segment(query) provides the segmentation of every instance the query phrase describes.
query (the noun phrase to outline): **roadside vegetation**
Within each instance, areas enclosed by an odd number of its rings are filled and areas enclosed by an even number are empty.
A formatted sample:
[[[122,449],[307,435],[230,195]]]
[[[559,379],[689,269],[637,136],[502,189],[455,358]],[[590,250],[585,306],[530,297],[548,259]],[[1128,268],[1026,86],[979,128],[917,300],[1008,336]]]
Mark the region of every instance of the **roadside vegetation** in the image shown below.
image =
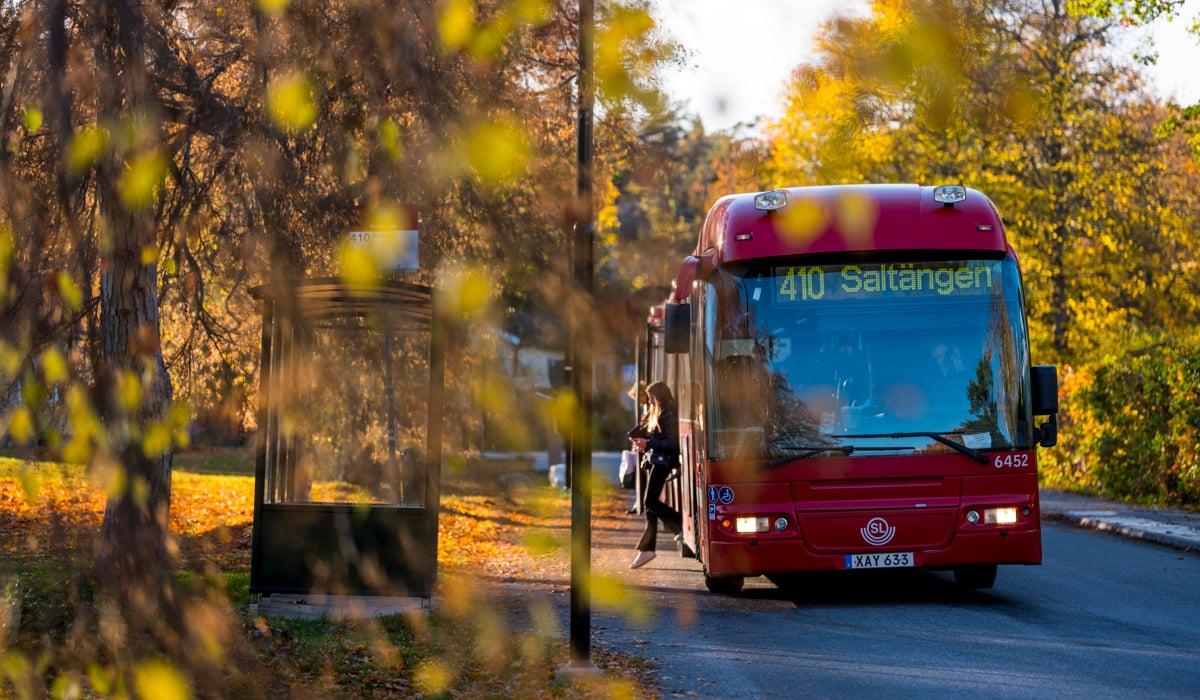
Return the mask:
[[[447,489],[440,522],[438,606],[429,613],[361,621],[268,620],[250,613],[249,570],[253,477],[242,474],[247,451],[226,451],[230,468],[222,471],[211,451],[181,453],[180,465],[199,465],[206,474],[179,467],[173,477],[174,508],[171,529],[180,564],[170,583],[173,597],[190,620],[189,638],[179,641],[176,658],[164,657],[150,639],[133,640],[130,646],[109,646],[103,591],[95,579],[92,550],[103,513],[105,494],[83,466],[0,456],[0,580],[5,588],[0,625],[7,649],[0,671],[9,690],[22,697],[124,694],[132,689],[144,697],[178,697],[176,691],[243,697],[363,697],[412,694],[523,697],[635,697],[655,692],[648,661],[601,647],[595,660],[607,673],[594,687],[579,689],[556,683],[552,672],[566,662],[565,634],[549,595],[567,582],[565,494],[538,486],[517,496],[465,479]],[[598,525],[611,525],[625,505],[621,496],[600,490],[596,503]],[[600,605],[635,598],[618,580],[598,579]],[[546,581],[520,600],[505,595],[497,584],[506,581]]]

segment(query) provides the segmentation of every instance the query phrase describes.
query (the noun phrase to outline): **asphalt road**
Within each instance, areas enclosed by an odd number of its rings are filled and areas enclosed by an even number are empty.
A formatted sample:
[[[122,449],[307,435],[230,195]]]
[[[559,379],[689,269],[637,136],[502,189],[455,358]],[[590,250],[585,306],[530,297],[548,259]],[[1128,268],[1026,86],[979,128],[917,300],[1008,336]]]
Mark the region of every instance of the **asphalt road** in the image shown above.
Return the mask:
[[[1044,528],[1044,565],[1037,567],[1002,567],[994,589],[972,593],[956,588],[947,572],[872,572],[811,576],[785,592],[764,579],[749,579],[744,593],[731,598],[707,594],[694,561],[678,558],[664,537],[658,558],[641,571],[628,571],[637,524],[631,516],[629,529],[597,533],[593,562],[596,570],[619,573],[644,596],[656,612],[652,624],[637,628],[624,615],[605,612],[595,615],[596,635],[607,644],[659,659],[665,693],[719,697],[1200,697],[1200,556],[1050,522]]]

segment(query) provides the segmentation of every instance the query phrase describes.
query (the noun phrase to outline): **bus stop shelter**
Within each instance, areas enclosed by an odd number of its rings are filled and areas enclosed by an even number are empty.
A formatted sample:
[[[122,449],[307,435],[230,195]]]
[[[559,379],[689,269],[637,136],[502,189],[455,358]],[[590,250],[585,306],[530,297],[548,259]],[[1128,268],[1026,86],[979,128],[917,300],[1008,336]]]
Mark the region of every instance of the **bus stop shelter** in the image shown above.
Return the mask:
[[[403,596],[429,598],[436,574],[444,354],[441,327],[431,287],[392,281],[356,288],[332,279],[298,281],[282,294],[256,289],[262,311],[262,344],[250,592],[264,594]]]

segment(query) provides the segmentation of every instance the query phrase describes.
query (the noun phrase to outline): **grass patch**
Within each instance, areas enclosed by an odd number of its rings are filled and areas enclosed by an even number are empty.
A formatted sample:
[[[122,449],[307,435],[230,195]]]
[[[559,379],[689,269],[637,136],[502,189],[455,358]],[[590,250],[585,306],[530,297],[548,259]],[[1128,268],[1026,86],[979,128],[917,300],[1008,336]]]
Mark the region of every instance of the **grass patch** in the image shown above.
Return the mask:
[[[256,456],[253,446],[243,446],[241,447],[210,447],[196,448],[180,451],[174,455],[173,463],[174,469],[199,474],[214,474],[254,476],[256,467]]]

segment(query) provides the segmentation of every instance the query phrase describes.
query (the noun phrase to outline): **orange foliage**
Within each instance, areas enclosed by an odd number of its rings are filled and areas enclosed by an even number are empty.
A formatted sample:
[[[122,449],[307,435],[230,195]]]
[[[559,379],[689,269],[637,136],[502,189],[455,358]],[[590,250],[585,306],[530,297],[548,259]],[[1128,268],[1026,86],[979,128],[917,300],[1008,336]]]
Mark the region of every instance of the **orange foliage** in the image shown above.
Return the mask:
[[[568,570],[569,503],[562,494],[538,490],[518,502],[484,487],[451,487],[443,494],[439,528],[439,560],[441,567],[496,579],[523,577],[565,580]],[[84,466],[0,458],[0,551],[6,559],[24,561],[88,553],[102,521],[105,503],[105,491],[90,479]],[[175,471],[172,482],[171,531],[179,547],[183,568],[193,569],[248,570],[253,512],[253,478],[249,476],[201,474]],[[598,524],[617,518],[622,506],[620,496],[598,494],[595,502]]]

